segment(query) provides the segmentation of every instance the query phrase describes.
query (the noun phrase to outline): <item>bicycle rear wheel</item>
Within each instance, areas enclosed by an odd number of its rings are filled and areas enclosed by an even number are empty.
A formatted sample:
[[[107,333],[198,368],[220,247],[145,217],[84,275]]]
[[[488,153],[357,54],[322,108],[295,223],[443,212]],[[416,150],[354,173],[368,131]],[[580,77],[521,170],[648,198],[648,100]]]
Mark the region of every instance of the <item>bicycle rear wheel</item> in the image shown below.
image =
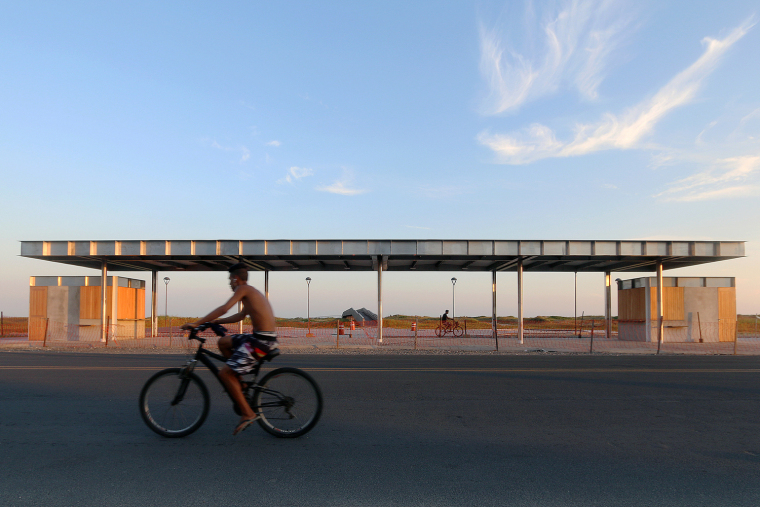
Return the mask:
[[[317,384],[311,376],[297,368],[285,367],[271,371],[263,377],[255,388],[252,407],[261,417],[258,422],[263,429],[275,436],[282,438],[293,438],[301,436],[311,430],[317,423],[321,414],[323,401],[321,392]]]
[[[439,324],[436,329],[435,332],[436,336],[439,337],[445,335],[446,331],[445,327],[444,327],[440,324]]]
[[[182,368],[169,368],[156,373],[147,381],[140,394],[139,402],[140,414],[149,428],[160,435],[167,437],[183,437],[196,431],[203,423],[209,411],[210,399],[208,391],[202,380],[193,373],[180,375]]]

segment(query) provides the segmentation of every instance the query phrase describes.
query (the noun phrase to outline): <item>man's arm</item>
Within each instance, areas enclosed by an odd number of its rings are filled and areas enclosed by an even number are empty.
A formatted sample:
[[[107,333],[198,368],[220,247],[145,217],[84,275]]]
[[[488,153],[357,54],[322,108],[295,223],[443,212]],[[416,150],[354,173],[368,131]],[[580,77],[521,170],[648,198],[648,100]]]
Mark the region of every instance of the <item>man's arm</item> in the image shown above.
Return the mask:
[[[225,318],[219,318],[214,320],[215,323],[220,324],[234,323],[243,320],[247,315],[245,311],[241,311],[241,312]]]
[[[243,288],[239,287],[235,292],[231,298],[223,305],[217,308],[202,318],[192,323],[186,324],[181,327],[184,329],[188,329],[196,327],[206,322],[210,322],[224,315],[231,308],[243,298]],[[226,319],[223,319],[225,323],[236,322],[243,319],[245,313],[241,312]],[[243,317],[232,320],[227,320],[239,316],[243,314]]]

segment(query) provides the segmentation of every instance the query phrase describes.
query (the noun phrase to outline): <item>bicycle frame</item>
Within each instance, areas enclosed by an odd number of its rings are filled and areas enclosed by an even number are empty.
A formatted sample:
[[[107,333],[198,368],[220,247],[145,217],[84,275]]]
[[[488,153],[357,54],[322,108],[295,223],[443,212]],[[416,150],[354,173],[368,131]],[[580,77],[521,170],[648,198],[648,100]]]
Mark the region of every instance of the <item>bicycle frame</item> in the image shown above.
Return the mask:
[[[220,378],[220,369],[210,358],[223,362],[227,360],[224,356],[205,349],[204,346],[206,339],[196,335],[196,330],[192,330],[187,340],[197,340],[200,342],[195,354],[193,357],[183,369],[180,375],[185,375],[193,372],[198,362],[206,366],[217,380],[222,386],[237,410],[240,410],[230,393],[226,385]],[[258,361],[251,372],[246,375],[253,375],[253,380],[245,380],[241,379],[241,387],[244,393],[251,387],[255,385],[261,365],[261,361]],[[175,398],[172,402],[172,405],[179,403],[184,396],[187,384],[183,383]]]

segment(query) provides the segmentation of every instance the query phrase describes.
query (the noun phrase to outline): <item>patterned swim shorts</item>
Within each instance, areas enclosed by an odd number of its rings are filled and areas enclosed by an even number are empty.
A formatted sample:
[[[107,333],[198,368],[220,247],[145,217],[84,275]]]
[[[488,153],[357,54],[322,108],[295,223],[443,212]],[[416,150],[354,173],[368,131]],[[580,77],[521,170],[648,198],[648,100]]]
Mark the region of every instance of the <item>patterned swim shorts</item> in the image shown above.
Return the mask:
[[[260,359],[265,356],[273,349],[277,347],[277,336],[275,332],[255,332],[251,334],[237,334],[231,335],[233,354],[226,362],[229,367],[236,372],[241,375],[249,373]]]

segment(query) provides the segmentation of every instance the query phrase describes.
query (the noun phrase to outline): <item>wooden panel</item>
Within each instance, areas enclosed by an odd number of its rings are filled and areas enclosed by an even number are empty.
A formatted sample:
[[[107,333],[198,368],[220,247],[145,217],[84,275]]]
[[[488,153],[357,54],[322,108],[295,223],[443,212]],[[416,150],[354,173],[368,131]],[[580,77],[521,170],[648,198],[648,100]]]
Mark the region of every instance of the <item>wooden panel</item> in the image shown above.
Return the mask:
[[[145,320],[145,289],[135,289],[137,293],[136,314],[136,318],[139,320]]]
[[[93,319],[101,319],[101,286],[88,286],[80,288],[80,320]],[[106,306],[107,310],[106,314],[107,318],[111,316],[111,296],[113,287],[108,286],[106,294]]]
[[[734,287],[722,287],[718,289],[718,303],[719,325],[719,340],[722,342],[733,342],[736,338],[736,296]]]
[[[638,288],[636,289],[629,289],[618,291],[618,320],[645,320],[645,288]]]
[[[101,286],[86,286],[80,288],[80,320],[87,319],[100,319],[101,313]]]
[[[136,289],[124,287],[118,287],[117,313],[117,317],[119,320],[126,319],[135,319],[136,301]]]
[[[663,315],[664,320],[685,320],[684,307],[684,291],[682,287],[663,287],[663,298],[664,302]]]
[[[662,287],[663,299],[663,320],[685,320],[684,297],[683,287]],[[657,287],[650,287],[650,299],[651,305],[650,310],[651,320],[656,322],[658,315]]]
[[[30,287],[30,302],[29,317],[47,317],[47,294],[48,288],[43,286],[44,287]]]
[[[145,309],[145,289],[118,287],[117,315],[119,320],[123,320],[144,319]]]
[[[47,287],[30,287],[30,299],[28,339],[31,341],[42,341],[44,337],[47,312]]]

